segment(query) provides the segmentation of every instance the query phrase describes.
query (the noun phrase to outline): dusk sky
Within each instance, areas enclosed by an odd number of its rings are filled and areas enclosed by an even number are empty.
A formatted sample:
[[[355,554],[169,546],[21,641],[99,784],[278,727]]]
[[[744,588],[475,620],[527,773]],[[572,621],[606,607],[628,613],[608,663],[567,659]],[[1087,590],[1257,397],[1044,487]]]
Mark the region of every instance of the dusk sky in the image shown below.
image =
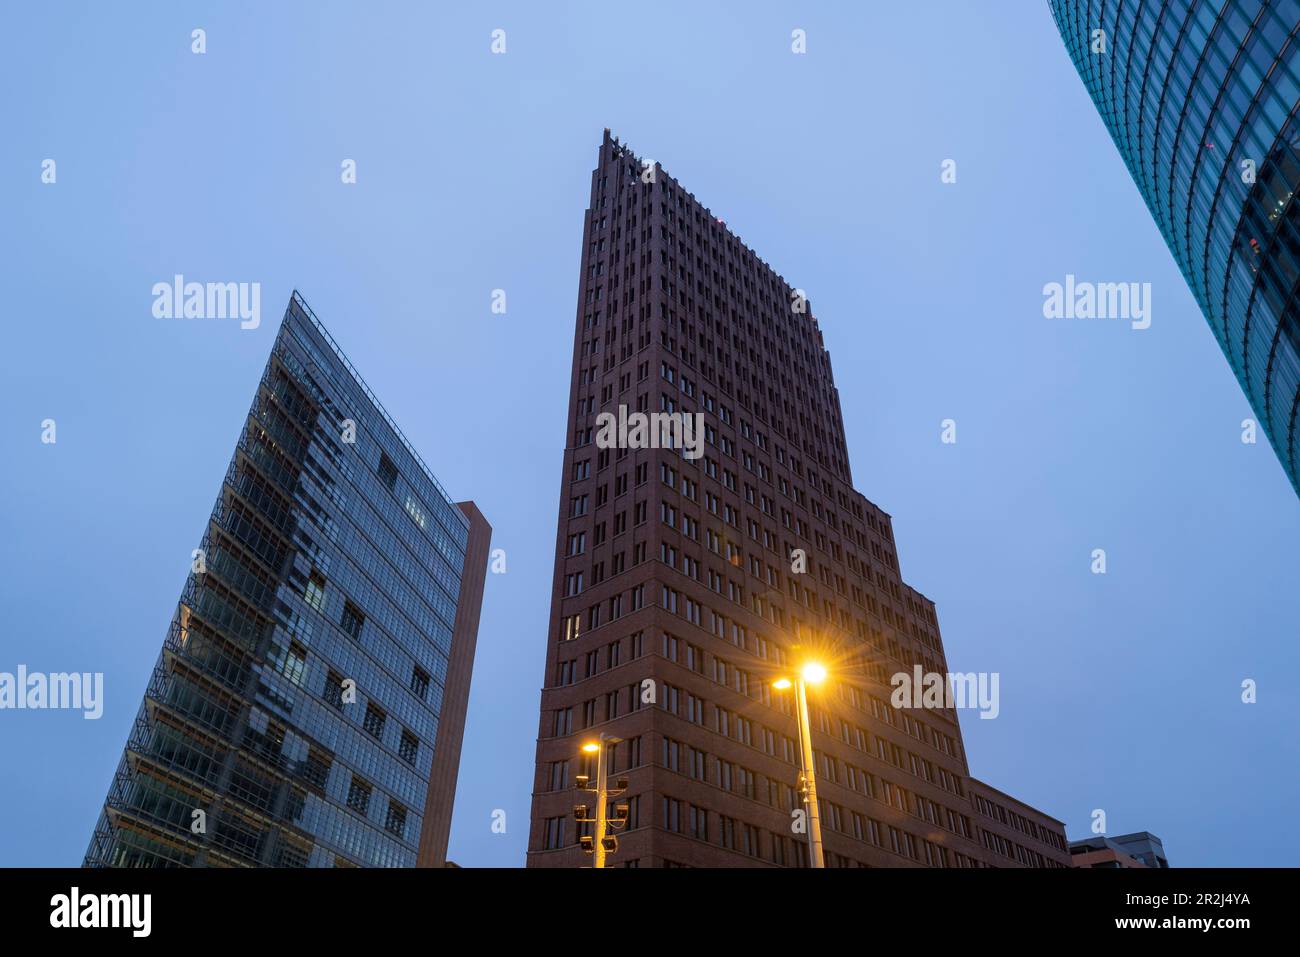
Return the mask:
[[[298,289],[455,500],[473,499],[492,525],[508,569],[487,579],[449,857],[463,866],[523,866],[547,635],[584,211],[604,127],[676,178],[790,283],[807,291],[833,361],[856,488],[892,515],[903,579],[935,601],[951,670],[1000,673],[1000,715],[961,715],[971,774],[1064,822],[1070,839],[1088,836],[1093,809],[1105,810],[1110,835],[1147,829],[1161,837],[1172,866],[1293,865],[1300,839],[1285,823],[1300,803],[1300,634],[1300,507],[1268,442],[1243,444],[1241,421],[1254,416],[1069,60],[1044,0],[1000,3],[477,4],[469,11],[420,4],[142,4],[128,17],[113,4],[15,5],[0,36],[5,148],[0,151],[0,249],[7,305],[0,391],[1,670],[104,672],[104,716],[92,722],[74,711],[0,711],[0,865],[80,865],[291,291]],[[179,273],[192,280],[261,283],[261,326],[153,318],[151,288]],[[1151,283],[1151,324],[1043,317],[1045,284],[1083,281]],[[206,29],[207,53],[191,53],[192,29]],[[807,54],[791,53],[793,29],[807,31]],[[957,443],[940,442],[942,420],[956,420]],[[506,290],[507,314],[491,313],[493,289]],[[1241,702],[1243,680],[1258,682],[1258,703]],[[44,419],[57,421],[57,444],[41,443]],[[345,159],[356,160],[356,185],[339,181]],[[1106,550],[1107,574],[1089,571],[1096,548]],[[42,160],[53,158],[58,181],[41,183]],[[507,53],[490,52],[496,28],[506,31]],[[956,161],[956,183],[940,182],[943,161]],[[494,810],[507,812],[506,834],[491,832]]]

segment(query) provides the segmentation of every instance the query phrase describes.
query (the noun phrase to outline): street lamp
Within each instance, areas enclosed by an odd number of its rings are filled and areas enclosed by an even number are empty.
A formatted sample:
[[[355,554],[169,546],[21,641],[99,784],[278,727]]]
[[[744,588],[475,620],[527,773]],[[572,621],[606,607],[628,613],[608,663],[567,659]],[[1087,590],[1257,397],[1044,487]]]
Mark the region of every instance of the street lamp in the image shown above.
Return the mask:
[[[620,743],[623,739],[610,736],[602,732],[598,741],[584,743],[580,750],[588,754],[596,754],[597,770],[595,787],[589,787],[589,778],[586,774],[577,776],[577,788],[596,793],[596,817],[589,817],[587,805],[574,805],[575,820],[579,823],[594,823],[596,827],[594,837],[589,836],[581,838],[581,845],[584,851],[594,855],[594,868],[604,868],[606,856],[618,850],[617,836],[607,832],[626,826],[629,816],[629,804],[622,803],[615,806],[615,815],[612,820],[608,819],[608,798],[624,793],[628,786],[626,778],[619,778],[614,789],[608,787],[606,756],[607,745]]]
[[[811,866],[815,868],[824,868],[824,862],[818,800],[816,792],[815,771],[807,697],[807,684],[820,684],[827,676],[827,669],[818,662],[808,662],[803,665],[794,678],[782,677],[773,682],[773,687],[778,690],[795,689],[800,741],[801,777],[807,811]]]

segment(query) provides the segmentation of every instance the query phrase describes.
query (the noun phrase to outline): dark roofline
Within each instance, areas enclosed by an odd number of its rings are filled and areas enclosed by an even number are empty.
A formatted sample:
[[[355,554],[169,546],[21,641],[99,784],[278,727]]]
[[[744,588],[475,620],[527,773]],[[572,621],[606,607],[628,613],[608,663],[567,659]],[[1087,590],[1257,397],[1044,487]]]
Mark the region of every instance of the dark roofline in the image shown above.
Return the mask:
[[[969,776],[969,780],[972,784],[992,792],[1004,798],[1008,801],[1037,815],[1061,825],[1063,833],[1065,828],[1064,822],[1000,790],[973,776]]]
[[[724,232],[737,242],[784,285],[791,289],[799,288],[791,283],[753,248],[749,246],[746,242],[707,206],[687,189],[686,193],[706,211],[720,226]],[[636,159],[644,161],[642,157],[626,143],[623,142],[606,127],[604,133],[606,140],[630,154]],[[659,161],[654,161],[656,166],[677,185],[681,186],[680,180],[674,176]],[[820,325],[810,310],[806,317],[820,334]],[[830,353],[823,345],[823,351]]]

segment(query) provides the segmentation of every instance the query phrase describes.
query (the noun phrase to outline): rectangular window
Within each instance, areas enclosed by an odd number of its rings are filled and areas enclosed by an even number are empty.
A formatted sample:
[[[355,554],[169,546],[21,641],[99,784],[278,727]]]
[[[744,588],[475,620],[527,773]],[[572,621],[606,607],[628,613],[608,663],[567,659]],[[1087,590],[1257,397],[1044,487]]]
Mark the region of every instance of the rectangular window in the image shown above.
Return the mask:
[[[360,640],[364,616],[351,602],[345,602],[341,620],[342,629],[355,640]]]
[[[412,494],[408,493],[406,497],[405,506],[408,513],[420,528],[424,530],[427,526],[427,520],[423,509],[416,498]]]
[[[417,666],[413,668],[410,687],[413,693],[422,700],[426,698],[430,677],[425,671]]]
[[[569,779],[569,760],[550,762],[549,785],[549,791],[555,791],[566,790],[570,788]]]
[[[385,829],[399,837],[404,837],[406,818],[406,809],[400,805],[390,800],[385,825]]]
[[[288,650],[281,661],[279,669],[281,674],[290,681],[297,685],[301,685],[305,669],[305,662],[307,653],[306,648],[296,642],[291,642]]]
[[[565,828],[566,818],[562,816],[547,819],[545,823],[544,844],[544,850],[559,849],[565,845]]]
[[[324,590],[326,583],[325,577],[318,572],[313,572],[306,585],[304,593],[304,599],[307,604],[319,611],[324,607]]]
[[[703,841],[708,841],[708,813],[706,809],[693,805],[689,806],[688,824],[690,836]]]
[[[337,708],[342,708],[343,704],[342,696],[343,688],[343,678],[334,671],[329,671],[327,677],[323,693],[324,699],[330,704]]]
[[[367,810],[372,790],[371,785],[361,779],[354,776],[350,784],[347,800],[348,807],[364,815]]]
[[[376,739],[381,739],[386,717],[385,712],[372,703],[368,703],[363,722],[364,729]]]
[[[673,798],[663,797],[662,801],[663,817],[663,828],[671,832],[680,832],[682,827],[681,812],[681,802]]]
[[[325,788],[332,763],[332,757],[314,747],[309,750],[308,758],[302,772],[304,780],[310,785],[322,790]]]
[[[399,754],[402,759],[413,765],[416,763],[419,743],[415,735],[409,731],[403,730],[399,747]]]
[[[390,490],[395,490],[396,483],[398,476],[398,471],[396,466],[388,457],[385,453],[381,452],[378,473],[381,480]]]

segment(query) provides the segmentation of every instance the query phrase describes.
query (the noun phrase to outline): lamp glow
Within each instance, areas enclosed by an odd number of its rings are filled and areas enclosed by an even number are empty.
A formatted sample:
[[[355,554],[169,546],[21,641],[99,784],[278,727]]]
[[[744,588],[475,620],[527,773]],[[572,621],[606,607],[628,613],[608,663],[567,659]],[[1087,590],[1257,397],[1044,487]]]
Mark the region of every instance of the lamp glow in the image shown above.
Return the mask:
[[[802,670],[802,676],[806,682],[813,684],[817,684],[825,680],[827,676],[827,672],[825,667],[818,663],[809,663],[804,666]]]

